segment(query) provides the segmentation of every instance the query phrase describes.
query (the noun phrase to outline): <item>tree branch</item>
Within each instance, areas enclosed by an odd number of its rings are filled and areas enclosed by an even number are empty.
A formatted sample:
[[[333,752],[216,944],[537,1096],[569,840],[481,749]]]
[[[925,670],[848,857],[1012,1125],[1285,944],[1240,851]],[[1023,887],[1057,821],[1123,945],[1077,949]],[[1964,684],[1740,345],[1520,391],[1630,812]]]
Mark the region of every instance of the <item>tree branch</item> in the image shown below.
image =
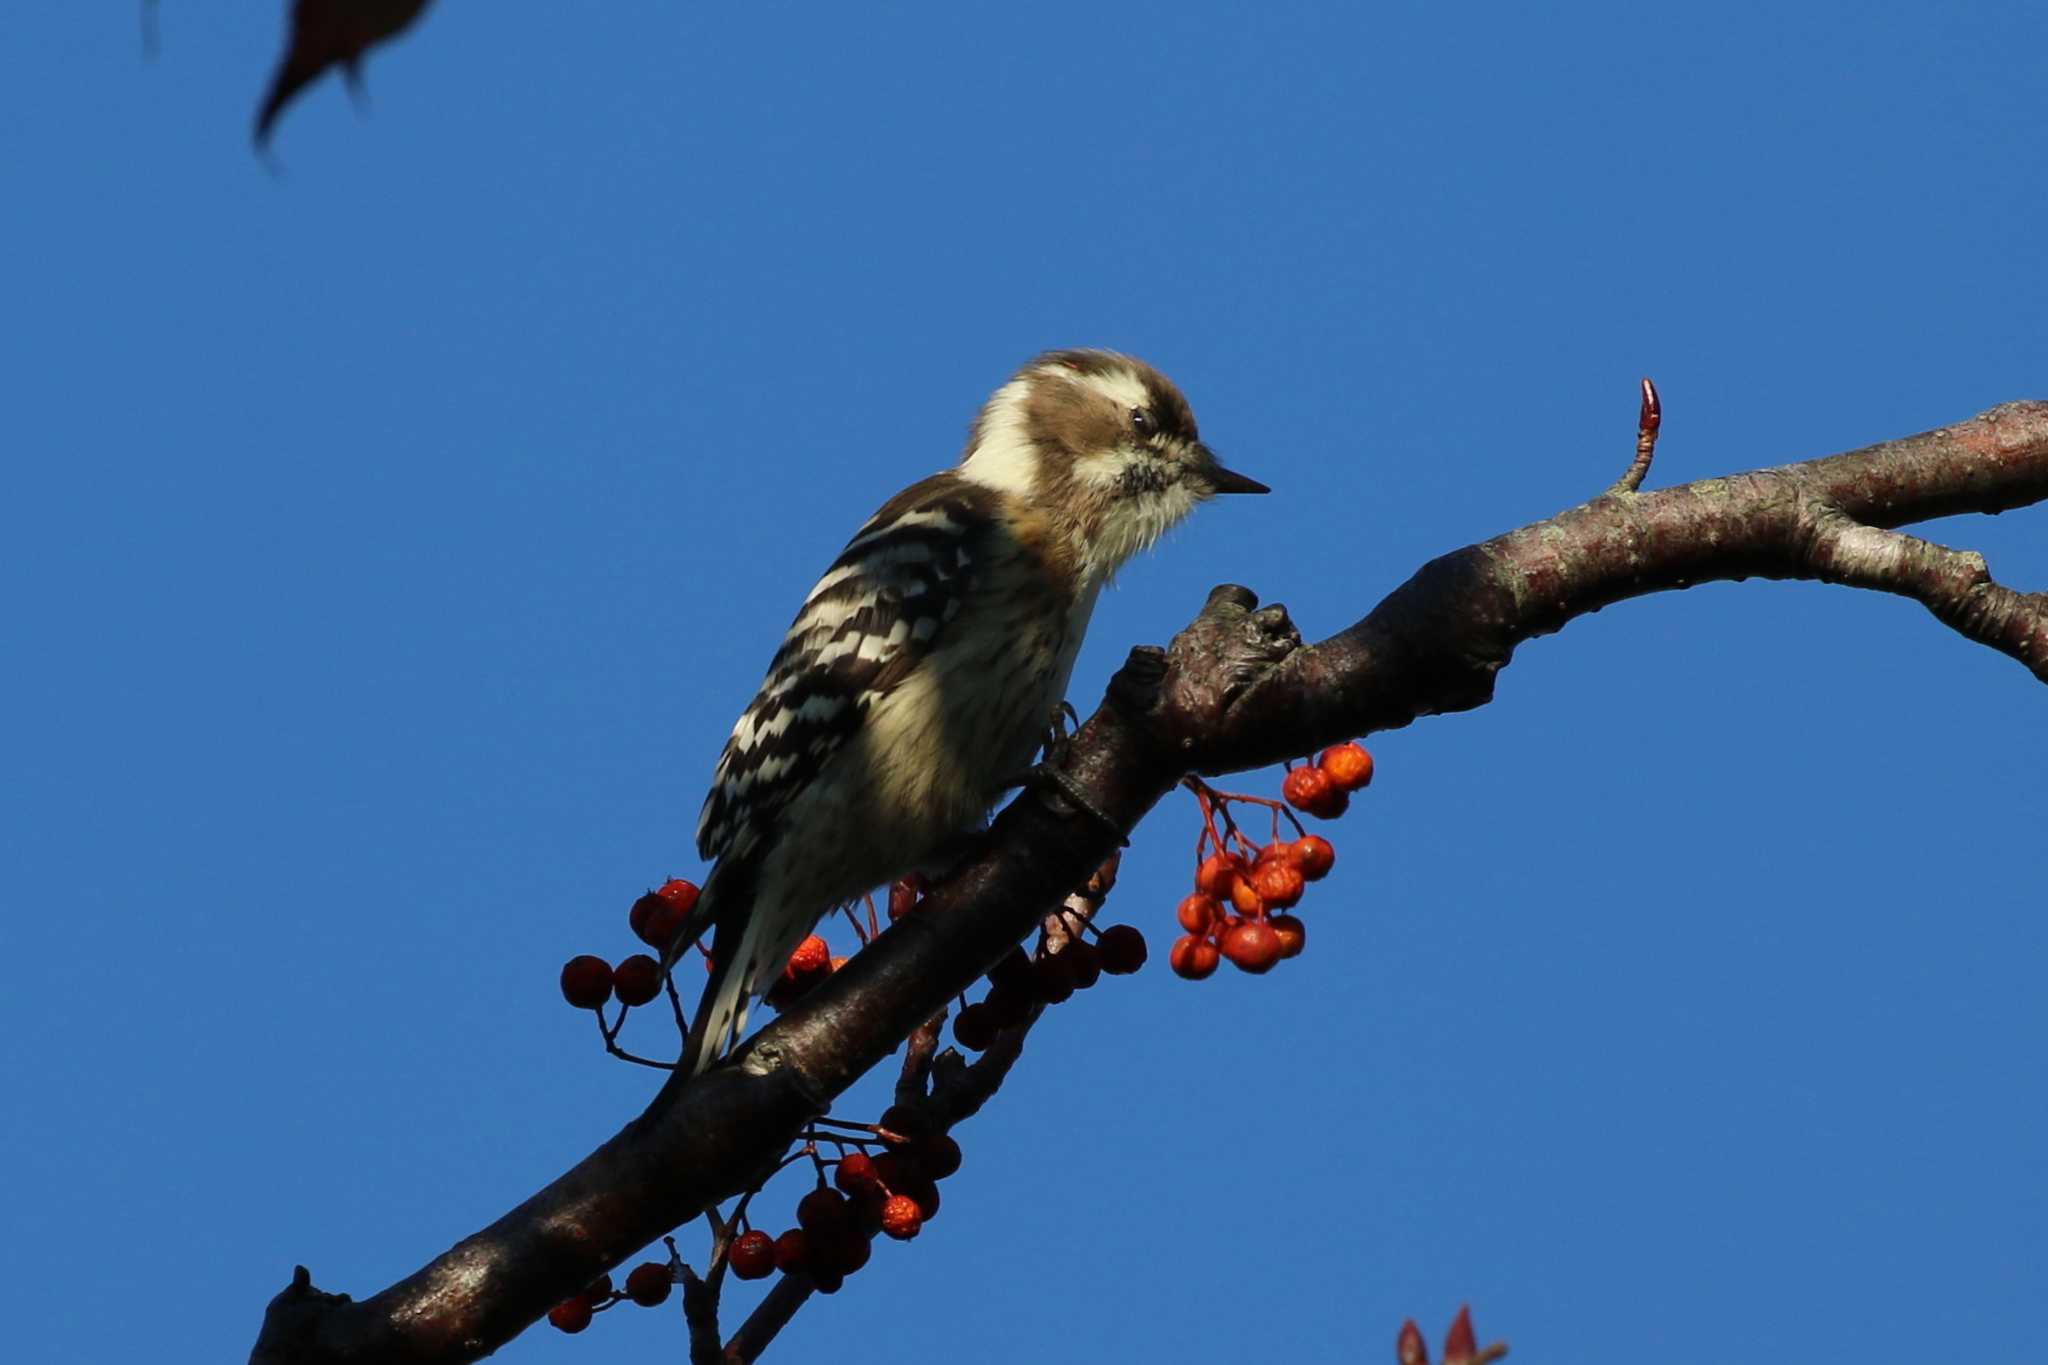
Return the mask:
[[[1241,588],[1222,586],[1167,651],[1137,648],[1111,684],[1108,699],[1074,738],[1065,765],[1100,811],[1131,827],[1187,772],[1220,773],[1265,765],[1334,741],[1484,704],[1517,645],[1618,600],[1707,581],[1760,577],[1817,579],[1911,596],[1964,636],[2011,655],[2048,682],[2048,598],[1992,584],[1981,558],[1895,533],[1903,524],[1966,512],[1998,512],[2048,498],[2048,403],[2012,403],[1948,428],[1812,462],[1643,493],[1623,485],[1547,520],[1431,561],[1351,628],[1305,648],[1284,613]],[[553,1184],[412,1275],[361,1303],[318,1291],[303,1272],[270,1303],[252,1362],[465,1361],[480,1358],[641,1246],[753,1184],[806,1122],[971,983],[1110,853],[1114,840],[1093,818],[1057,814],[1028,792],[1002,811],[974,859],[723,1066],[687,1083],[671,1077],[642,1114]],[[945,1055],[933,1060],[933,1086],[948,1083]]]

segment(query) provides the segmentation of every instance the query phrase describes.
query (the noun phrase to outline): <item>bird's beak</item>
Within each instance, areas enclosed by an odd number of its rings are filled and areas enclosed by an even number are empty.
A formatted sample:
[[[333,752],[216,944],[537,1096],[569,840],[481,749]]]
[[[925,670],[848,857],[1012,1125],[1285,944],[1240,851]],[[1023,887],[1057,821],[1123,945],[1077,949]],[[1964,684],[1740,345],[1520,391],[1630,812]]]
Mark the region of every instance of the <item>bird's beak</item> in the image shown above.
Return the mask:
[[[1271,491],[1268,486],[1249,477],[1223,467],[1212,452],[1204,445],[1201,450],[1206,459],[1206,476],[1216,494],[1265,494]]]

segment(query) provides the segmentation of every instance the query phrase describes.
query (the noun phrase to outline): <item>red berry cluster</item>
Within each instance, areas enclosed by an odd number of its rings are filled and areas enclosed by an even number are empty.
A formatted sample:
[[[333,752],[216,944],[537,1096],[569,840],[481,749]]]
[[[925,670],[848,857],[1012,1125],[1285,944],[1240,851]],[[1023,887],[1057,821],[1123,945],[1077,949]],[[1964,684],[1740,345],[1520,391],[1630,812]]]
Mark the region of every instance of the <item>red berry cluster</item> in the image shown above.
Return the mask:
[[[985,999],[963,1005],[954,1021],[954,1038],[963,1049],[984,1052],[1002,1031],[1028,1023],[1035,1008],[1063,1003],[1079,991],[1091,988],[1105,975],[1120,976],[1138,972],[1149,958],[1145,937],[1134,925],[1117,924],[1096,932],[1091,922],[1083,928],[1098,935],[1092,942],[1081,932],[1072,933],[1056,950],[1042,937],[1035,951],[1028,954],[1022,946],[1015,947],[986,974],[990,987]]]
[[[1187,980],[1205,980],[1226,959],[1245,972],[1262,974],[1304,950],[1305,925],[1292,911],[1304,895],[1307,883],[1322,879],[1334,866],[1335,848],[1326,838],[1306,833],[1282,804],[1258,797],[1225,794],[1191,780],[1204,821],[1196,845],[1195,889],[1178,905],[1177,918],[1184,932],[1169,951],[1169,967]],[[1361,746],[1351,743],[1327,748],[1315,764],[1290,769],[1282,786],[1287,805],[1322,818],[1333,818],[1347,807],[1351,793],[1371,781],[1373,760]],[[1260,806],[1272,812],[1271,841],[1259,846],[1243,834],[1228,811],[1232,802]],[[1281,817],[1293,824],[1297,837],[1287,841],[1280,836]]]
[[[564,965],[560,978],[561,994],[570,1005],[580,1009],[599,1010],[615,996],[626,1007],[649,1004],[661,992],[662,982],[657,958],[643,953],[626,957],[615,966],[594,955],[578,955]],[[686,880],[672,879],[635,900],[628,914],[632,932],[646,945],[662,951],[672,942],[698,898],[699,888]]]
[[[871,1138],[849,1138],[842,1141],[856,1148],[881,1145],[881,1155],[870,1156],[866,1150],[843,1151],[837,1161],[817,1161],[818,1184],[796,1204],[795,1226],[774,1237],[751,1227],[734,1238],[726,1254],[732,1274],[743,1280],[761,1279],[776,1271],[808,1273],[820,1292],[835,1293],[847,1277],[867,1264],[877,1232],[897,1240],[911,1240],[937,1213],[940,1201],[937,1182],[960,1170],[961,1154],[957,1142],[934,1127],[919,1109],[896,1105],[884,1113]],[[834,1171],[830,1185],[824,1177],[827,1167]]]
[[[636,1266],[627,1276],[623,1290],[615,1290],[610,1274],[601,1275],[581,1292],[555,1305],[547,1314],[549,1324],[566,1333],[579,1333],[589,1327],[594,1314],[622,1302],[630,1302],[646,1307],[658,1306],[670,1296],[675,1276],[675,1264],[649,1261]]]

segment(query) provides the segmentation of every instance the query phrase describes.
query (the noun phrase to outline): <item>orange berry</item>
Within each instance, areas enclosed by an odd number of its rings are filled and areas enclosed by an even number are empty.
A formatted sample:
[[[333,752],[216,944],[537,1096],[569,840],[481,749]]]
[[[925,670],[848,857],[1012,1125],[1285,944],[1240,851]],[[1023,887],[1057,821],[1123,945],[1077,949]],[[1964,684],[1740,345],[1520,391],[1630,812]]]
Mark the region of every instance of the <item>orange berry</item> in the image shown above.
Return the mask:
[[[805,938],[792,953],[785,968],[785,976],[795,979],[822,974],[829,970],[831,959],[829,947],[823,937],[811,935]]]
[[[756,1229],[744,1233],[734,1241],[728,1252],[728,1263],[734,1275],[741,1280],[752,1280],[765,1277],[775,1269],[775,1243],[765,1232]]]
[[[917,1202],[909,1196],[898,1194],[889,1197],[883,1205],[881,1216],[881,1230],[892,1238],[898,1240],[909,1240],[918,1235],[924,1220],[922,1212]]]
[[[1229,898],[1231,883],[1244,873],[1246,866],[1242,857],[1234,853],[1217,852],[1210,855],[1201,862],[1196,873],[1195,884],[1198,890],[1219,900]]]
[[[1248,920],[1234,927],[1222,937],[1221,953],[1242,970],[1254,974],[1262,974],[1270,970],[1281,958],[1281,942],[1278,933],[1263,920]]]
[[[1247,877],[1241,877],[1232,883],[1230,896],[1231,904],[1240,915],[1255,916],[1261,914],[1265,908],[1262,897],[1255,887],[1253,880]]]
[[[1148,950],[1143,933],[1131,924],[1113,925],[1101,933],[1097,943],[1103,972],[1113,975],[1125,975],[1138,971],[1147,960]]]
[[[1318,881],[1329,872],[1334,864],[1335,853],[1333,845],[1321,836],[1310,834],[1297,839],[1290,847],[1291,860],[1307,881]]]
[[[669,1297],[674,1282],[670,1268],[666,1263],[647,1262],[635,1267],[628,1275],[625,1286],[625,1295],[639,1305],[647,1307],[658,1306]]]
[[[1287,910],[1299,902],[1305,888],[1305,877],[1284,854],[1280,858],[1262,862],[1253,871],[1250,884],[1258,896],[1270,908]]]
[[[1177,939],[1169,951],[1169,966],[1174,973],[1188,980],[1201,980],[1213,974],[1218,964],[1218,949],[1206,939],[1190,934]]]
[[[1299,918],[1290,914],[1279,914],[1269,918],[1268,923],[1280,939],[1280,957],[1284,960],[1298,956],[1305,945],[1305,926]]]
[[[549,1324],[566,1333],[579,1333],[588,1328],[592,1320],[592,1306],[587,1298],[579,1296],[561,1301],[547,1313]]]
[[[613,987],[612,968],[601,958],[589,954],[576,956],[563,966],[560,976],[560,988],[564,998],[570,1005],[580,1009],[599,1009],[610,999]]]
[[[1368,752],[1354,741],[1324,749],[1316,764],[1342,791],[1348,792],[1366,787],[1373,777],[1374,763]]]
[[[1348,805],[1348,794],[1318,767],[1304,766],[1289,770],[1283,782],[1283,795],[1288,804],[1301,811],[1325,819],[1341,815]]]
[[[644,954],[635,954],[623,960],[613,969],[612,976],[614,989],[619,1000],[630,1007],[644,1005],[660,994],[661,976],[656,959]]]
[[[1177,910],[1177,919],[1182,928],[1191,935],[1204,935],[1222,913],[1216,897],[1197,892],[1183,899]]]

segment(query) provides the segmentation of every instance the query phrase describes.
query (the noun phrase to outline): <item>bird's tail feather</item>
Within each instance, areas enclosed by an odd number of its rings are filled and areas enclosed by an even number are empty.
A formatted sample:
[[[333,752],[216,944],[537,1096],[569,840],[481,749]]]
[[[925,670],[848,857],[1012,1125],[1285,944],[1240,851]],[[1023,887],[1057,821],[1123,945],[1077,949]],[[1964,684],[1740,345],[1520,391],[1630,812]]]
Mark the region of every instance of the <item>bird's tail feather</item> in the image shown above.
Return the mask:
[[[803,937],[812,930],[809,916],[781,914],[776,897],[759,895],[744,911],[728,914],[718,929],[711,952],[710,975],[693,1018],[679,1067],[685,1077],[697,1076],[734,1047],[746,1028],[751,1000],[773,982]]]

